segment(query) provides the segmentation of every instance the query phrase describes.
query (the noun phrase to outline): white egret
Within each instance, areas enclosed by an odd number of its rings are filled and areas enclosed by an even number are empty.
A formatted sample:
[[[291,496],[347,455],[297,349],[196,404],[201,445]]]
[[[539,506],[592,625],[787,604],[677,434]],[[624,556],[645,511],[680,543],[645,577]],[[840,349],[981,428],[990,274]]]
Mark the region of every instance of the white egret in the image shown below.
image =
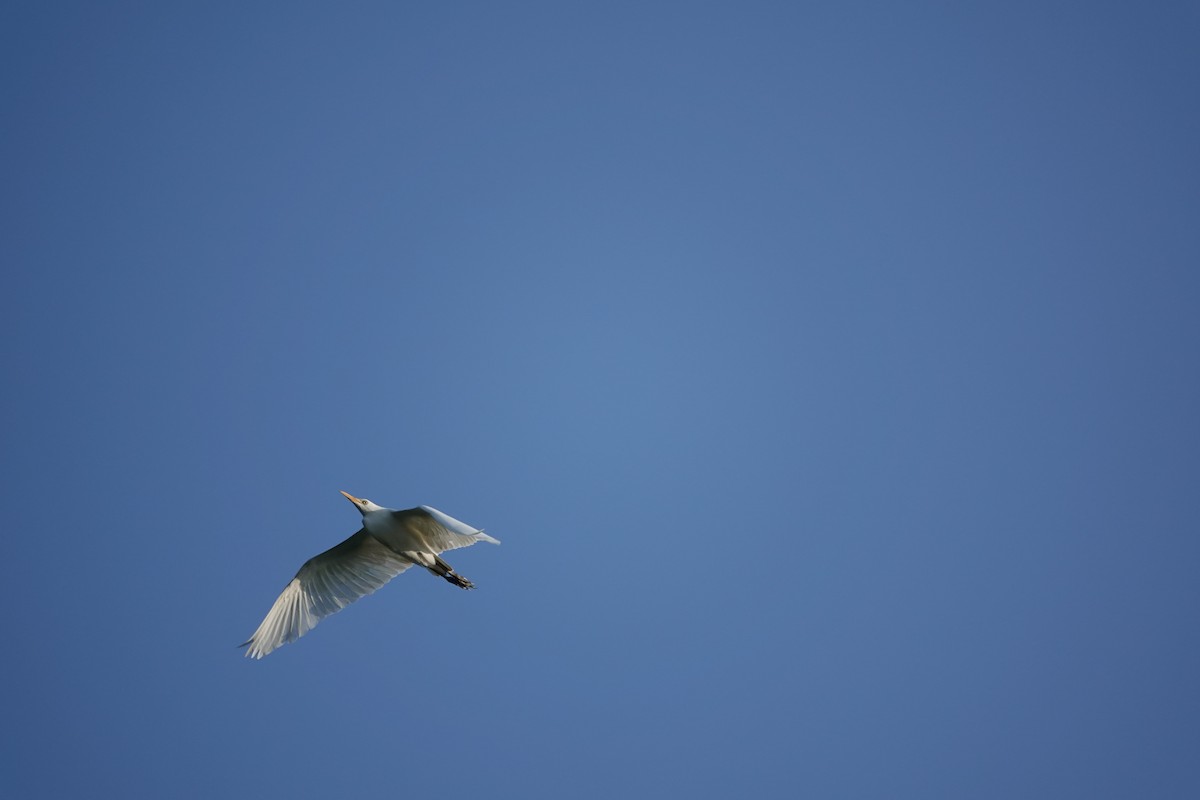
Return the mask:
[[[498,540],[429,506],[398,510],[382,507],[368,500],[355,497],[343,491],[343,495],[355,505],[363,516],[363,527],[350,538],[307,561],[281,593],[254,634],[241,646],[248,647],[246,656],[258,659],[304,635],[322,620],[379,588],[415,564],[463,589],[475,588],[473,583],[453,570],[440,556],[442,552],[483,542],[501,544]]]

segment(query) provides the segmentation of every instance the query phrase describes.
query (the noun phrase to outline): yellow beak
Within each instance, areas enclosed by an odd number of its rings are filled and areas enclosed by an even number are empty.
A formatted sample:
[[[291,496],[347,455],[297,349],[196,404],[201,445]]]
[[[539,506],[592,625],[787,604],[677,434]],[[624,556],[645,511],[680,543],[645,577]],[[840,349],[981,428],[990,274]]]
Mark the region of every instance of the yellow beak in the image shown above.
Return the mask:
[[[344,491],[339,492],[349,500],[359,506],[363,501]]]

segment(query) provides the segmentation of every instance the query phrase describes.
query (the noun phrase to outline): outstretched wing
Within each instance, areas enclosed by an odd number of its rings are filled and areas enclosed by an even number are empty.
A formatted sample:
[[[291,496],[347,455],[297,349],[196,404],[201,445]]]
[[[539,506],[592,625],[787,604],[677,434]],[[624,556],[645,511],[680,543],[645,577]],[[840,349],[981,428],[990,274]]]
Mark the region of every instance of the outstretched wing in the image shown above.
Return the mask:
[[[429,506],[421,506],[411,509],[393,511],[393,517],[404,525],[410,535],[434,553],[439,553],[472,545],[479,542],[485,542],[500,545],[498,540],[473,527]]]
[[[322,619],[333,614],[362,597],[372,593],[413,564],[399,556],[367,534],[365,530],[360,530],[345,541],[307,561],[279,596],[258,628],[244,646],[248,646],[246,656],[258,659],[304,635]]]

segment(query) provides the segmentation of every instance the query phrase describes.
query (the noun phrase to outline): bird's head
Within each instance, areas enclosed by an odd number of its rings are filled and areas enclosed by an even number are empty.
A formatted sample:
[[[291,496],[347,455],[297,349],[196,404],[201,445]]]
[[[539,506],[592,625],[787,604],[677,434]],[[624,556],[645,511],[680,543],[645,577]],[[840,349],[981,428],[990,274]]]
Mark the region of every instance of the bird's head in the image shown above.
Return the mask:
[[[358,498],[344,491],[340,492],[357,507],[363,515],[371,511],[383,510],[383,507],[379,506],[368,499]]]

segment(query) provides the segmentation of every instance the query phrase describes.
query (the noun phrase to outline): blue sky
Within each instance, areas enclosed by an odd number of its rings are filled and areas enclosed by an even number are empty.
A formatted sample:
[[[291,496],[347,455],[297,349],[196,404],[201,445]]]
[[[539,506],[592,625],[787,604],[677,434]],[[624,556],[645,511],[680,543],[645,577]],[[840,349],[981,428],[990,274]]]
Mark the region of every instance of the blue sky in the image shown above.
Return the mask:
[[[9,4],[0,9],[5,289],[0,298],[4,374],[5,657],[0,786],[6,796],[303,797],[457,794],[481,797],[1193,798],[1200,790],[1200,640],[1199,158],[1200,13],[1182,3],[652,3]],[[479,589],[468,593],[413,571],[259,663],[237,650],[302,561],[357,530],[358,516],[339,489],[397,508],[429,503],[504,540],[448,557]]]

